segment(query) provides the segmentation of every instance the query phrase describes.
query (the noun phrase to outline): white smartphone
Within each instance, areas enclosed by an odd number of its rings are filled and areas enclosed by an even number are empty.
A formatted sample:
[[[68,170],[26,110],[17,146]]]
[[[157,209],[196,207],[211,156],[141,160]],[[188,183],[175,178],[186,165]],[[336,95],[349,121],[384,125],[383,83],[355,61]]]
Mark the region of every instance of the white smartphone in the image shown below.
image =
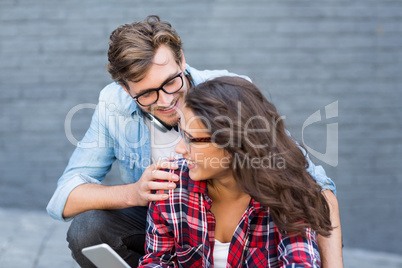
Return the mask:
[[[98,245],[87,247],[82,249],[82,253],[96,266],[99,268],[130,268],[130,266],[107,244],[103,243]]]

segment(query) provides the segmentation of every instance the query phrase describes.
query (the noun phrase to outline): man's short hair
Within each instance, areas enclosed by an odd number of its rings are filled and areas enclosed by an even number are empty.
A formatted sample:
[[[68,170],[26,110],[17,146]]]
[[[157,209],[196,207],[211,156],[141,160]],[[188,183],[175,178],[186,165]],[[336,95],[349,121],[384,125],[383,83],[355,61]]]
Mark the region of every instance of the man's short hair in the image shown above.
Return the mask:
[[[108,55],[108,61],[107,70],[111,75],[113,80],[127,87],[126,81],[137,82],[144,78],[152,63],[153,58],[157,50],[161,45],[165,45],[170,48],[177,63],[180,64],[182,60],[182,55],[181,51],[182,45],[181,39],[171,24],[165,21],[161,21],[159,17],[155,15],[151,15],[146,17],[143,21],[136,22],[129,24],[121,25],[111,33],[110,37]]]

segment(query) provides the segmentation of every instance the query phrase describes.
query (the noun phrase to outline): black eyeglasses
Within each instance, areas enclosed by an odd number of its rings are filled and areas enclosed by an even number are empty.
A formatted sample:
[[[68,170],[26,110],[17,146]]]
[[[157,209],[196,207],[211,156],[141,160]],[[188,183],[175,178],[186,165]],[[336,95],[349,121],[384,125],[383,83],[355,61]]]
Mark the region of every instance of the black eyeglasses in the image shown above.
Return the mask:
[[[157,102],[159,98],[159,91],[161,90],[167,94],[173,94],[181,90],[184,84],[183,79],[183,72],[182,72],[177,75],[162,84],[159,88],[155,89],[151,89],[144,92],[138,95],[133,97],[133,99],[143,106],[149,106]]]
[[[191,147],[190,144],[193,143],[211,143],[212,141],[211,137],[204,137],[196,138],[190,137],[190,134],[189,134],[185,131],[182,129],[180,122],[178,122],[178,126],[179,132],[185,144],[187,151],[189,152],[191,151]]]

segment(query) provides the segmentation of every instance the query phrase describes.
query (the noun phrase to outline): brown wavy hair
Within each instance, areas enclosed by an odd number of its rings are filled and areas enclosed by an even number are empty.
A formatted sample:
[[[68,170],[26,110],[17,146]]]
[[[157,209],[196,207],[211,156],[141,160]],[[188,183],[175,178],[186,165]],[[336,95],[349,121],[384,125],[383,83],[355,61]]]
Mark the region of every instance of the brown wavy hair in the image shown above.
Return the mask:
[[[182,43],[180,37],[170,23],[165,21],[161,21],[159,17],[155,15],[150,15],[142,21],[136,22],[129,24],[121,25],[111,33],[110,37],[108,55],[108,61],[107,70],[111,75],[113,80],[127,87],[126,81],[130,81],[137,82],[143,79],[152,64],[153,57],[157,49],[162,45],[168,46],[171,50],[177,63],[180,64],[182,60]]]
[[[300,148],[286,132],[284,123],[273,104],[268,101],[257,87],[247,80],[237,77],[220,77],[203,83],[192,89],[185,97],[185,105],[195,113],[210,130],[213,142],[221,146],[232,156],[231,167],[236,181],[244,192],[269,209],[275,223],[282,233],[305,235],[305,228],[309,227],[324,236],[328,236],[332,230],[329,213],[329,207],[324,197],[321,193],[321,188],[306,170],[308,163],[304,154]],[[265,161],[257,165],[259,159]]]

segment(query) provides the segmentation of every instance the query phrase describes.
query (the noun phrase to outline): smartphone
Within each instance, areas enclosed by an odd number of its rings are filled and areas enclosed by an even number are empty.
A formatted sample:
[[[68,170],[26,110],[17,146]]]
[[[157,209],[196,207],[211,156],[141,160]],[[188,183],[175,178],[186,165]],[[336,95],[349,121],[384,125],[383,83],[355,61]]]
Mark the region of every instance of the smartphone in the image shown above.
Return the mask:
[[[103,243],[98,245],[87,247],[82,249],[82,253],[96,266],[99,268],[130,268],[130,266],[107,244]]]

